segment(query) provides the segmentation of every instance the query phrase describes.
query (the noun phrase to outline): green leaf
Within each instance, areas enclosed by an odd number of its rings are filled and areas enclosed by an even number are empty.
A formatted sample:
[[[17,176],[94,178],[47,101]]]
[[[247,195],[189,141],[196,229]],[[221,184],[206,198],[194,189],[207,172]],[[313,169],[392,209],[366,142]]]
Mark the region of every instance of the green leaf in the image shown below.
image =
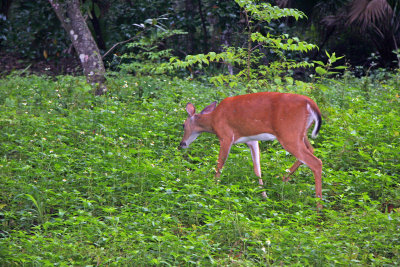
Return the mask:
[[[94,7],[93,5],[94,9],[94,13],[97,18],[99,18],[101,14],[101,12],[100,8],[97,3],[94,3]]]
[[[214,61],[214,60],[216,57],[216,53],[214,52],[210,52],[209,55],[210,61]]]
[[[337,70],[346,69],[349,67],[345,66],[337,66],[335,67],[333,68],[335,69],[339,69]]]
[[[327,74],[327,70],[324,69],[318,66],[318,67],[315,68],[315,70],[318,74],[322,76],[326,74]]]
[[[325,66],[325,64],[321,61],[313,61],[313,63],[315,63],[321,66]]]

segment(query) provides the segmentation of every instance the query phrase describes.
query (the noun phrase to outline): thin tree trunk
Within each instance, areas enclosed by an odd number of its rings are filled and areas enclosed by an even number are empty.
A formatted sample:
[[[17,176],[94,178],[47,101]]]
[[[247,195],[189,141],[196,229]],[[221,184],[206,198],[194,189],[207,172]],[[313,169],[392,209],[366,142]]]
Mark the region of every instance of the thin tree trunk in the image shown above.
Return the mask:
[[[63,27],[67,32],[78,55],[85,75],[88,83],[92,85],[95,89],[95,95],[103,95],[107,90],[105,83],[105,68],[97,45],[90,31],[80,10],[80,0],[67,0],[63,1],[57,0],[49,0],[49,1],[61,23]]]
[[[246,22],[248,29],[248,43],[247,60],[247,78],[249,83],[251,79],[251,54],[252,48],[251,33],[252,35],[251,28],[251,23],[249,20],[248,15],[246,10],[245,9]]]
[[[398,65],[399,70],[400,68],[400,56],[399,54],[400,52],[397,44],[396,37],[394,34],[392,36],[394,43],[396,54],[395,52],[396,56],[396,58]]]
[[[208,38],[207,33],[206,22],[202,9],[202,4],[201,0],[198,0],[198,4],[199,12],[202,24],[202,29],[204,38],[203,51],[204,49],[203,53],[208,53]]]
[[[93,0],[93,4],[91,10],[92,15],[90,20],[92,24],[94,33],[94,36],[99,49],[104,50],[106,50],[106,47],[103,33],[100,19],[101,13],[99,17],[97,15],[95,11],[95,5],[99,7],[99,9],[103,10],[105,7],[106,6],[101,6],[101,4],[99,0]]]
[[[222,44],[223,44],[228,48],[230,47],[230,43],[229,38],[230,40],[231,32],[230,27],[226,27],[228,28],[222,32],[221,36],[221,40]],[[232,75],[234,74],[233,67],[231,63],[227,63],[227,66],[229,74]]]
[[[187,46],[186,51],[187,49],[188,54],[193,54],[195,50],[195,33],[196,29],[193,22],[195,14],[194,4],[194,0],[185,0],[185,13],[187,24],[186,29],[188,33],[186,36],[187,36]]]
[[[1,0],[0,7],[0,14],[4,14],[6,17],[7,18],[8,18],[8,14],[12,3],[14,1],[12,0],[3,0],[2,2]]]
[[[99,49],[105,50],[106,48],[105,42],[103,36],[100,23],[99,18],[97,18],[94,14],[91,20],[91,24],[92,23],[95,36],[97,45],[98,45]]]

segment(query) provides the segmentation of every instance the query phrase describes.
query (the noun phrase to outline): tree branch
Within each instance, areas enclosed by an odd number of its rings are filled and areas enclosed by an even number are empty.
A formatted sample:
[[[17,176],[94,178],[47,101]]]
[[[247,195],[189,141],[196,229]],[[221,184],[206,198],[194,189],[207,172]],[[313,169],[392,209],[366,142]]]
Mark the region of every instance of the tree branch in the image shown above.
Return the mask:
[[[124,44],[131,41],[138,36],[135,36],[127,40],[119,42],[113,45],[102,57],[104,59],[111,51],[115,49],[115,47],[116,47],[121,44]]]

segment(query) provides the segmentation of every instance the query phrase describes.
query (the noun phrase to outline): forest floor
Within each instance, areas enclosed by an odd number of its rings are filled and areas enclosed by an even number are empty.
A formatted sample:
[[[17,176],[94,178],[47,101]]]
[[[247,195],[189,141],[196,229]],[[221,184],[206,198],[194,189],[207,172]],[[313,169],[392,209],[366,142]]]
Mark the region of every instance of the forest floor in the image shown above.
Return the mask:
[[[74,75],[82,73],[81,67],[78,60],[74,56],[69,56],[52,59],[28,59],[17,54],[12,54],[4,52],[0,52],[0,77],[5,76],[9,74],[14,71],[21,71],[25,74],[26,73],[40,75],[58,76],[59,75]]]

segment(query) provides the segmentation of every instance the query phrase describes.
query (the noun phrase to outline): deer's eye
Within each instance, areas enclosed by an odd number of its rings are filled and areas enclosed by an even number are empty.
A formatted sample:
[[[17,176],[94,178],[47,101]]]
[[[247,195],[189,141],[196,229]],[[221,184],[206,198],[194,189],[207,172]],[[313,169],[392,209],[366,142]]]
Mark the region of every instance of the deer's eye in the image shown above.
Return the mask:
[[[184,129],[185,128],[185,124],[182,124],[182,128]]]

